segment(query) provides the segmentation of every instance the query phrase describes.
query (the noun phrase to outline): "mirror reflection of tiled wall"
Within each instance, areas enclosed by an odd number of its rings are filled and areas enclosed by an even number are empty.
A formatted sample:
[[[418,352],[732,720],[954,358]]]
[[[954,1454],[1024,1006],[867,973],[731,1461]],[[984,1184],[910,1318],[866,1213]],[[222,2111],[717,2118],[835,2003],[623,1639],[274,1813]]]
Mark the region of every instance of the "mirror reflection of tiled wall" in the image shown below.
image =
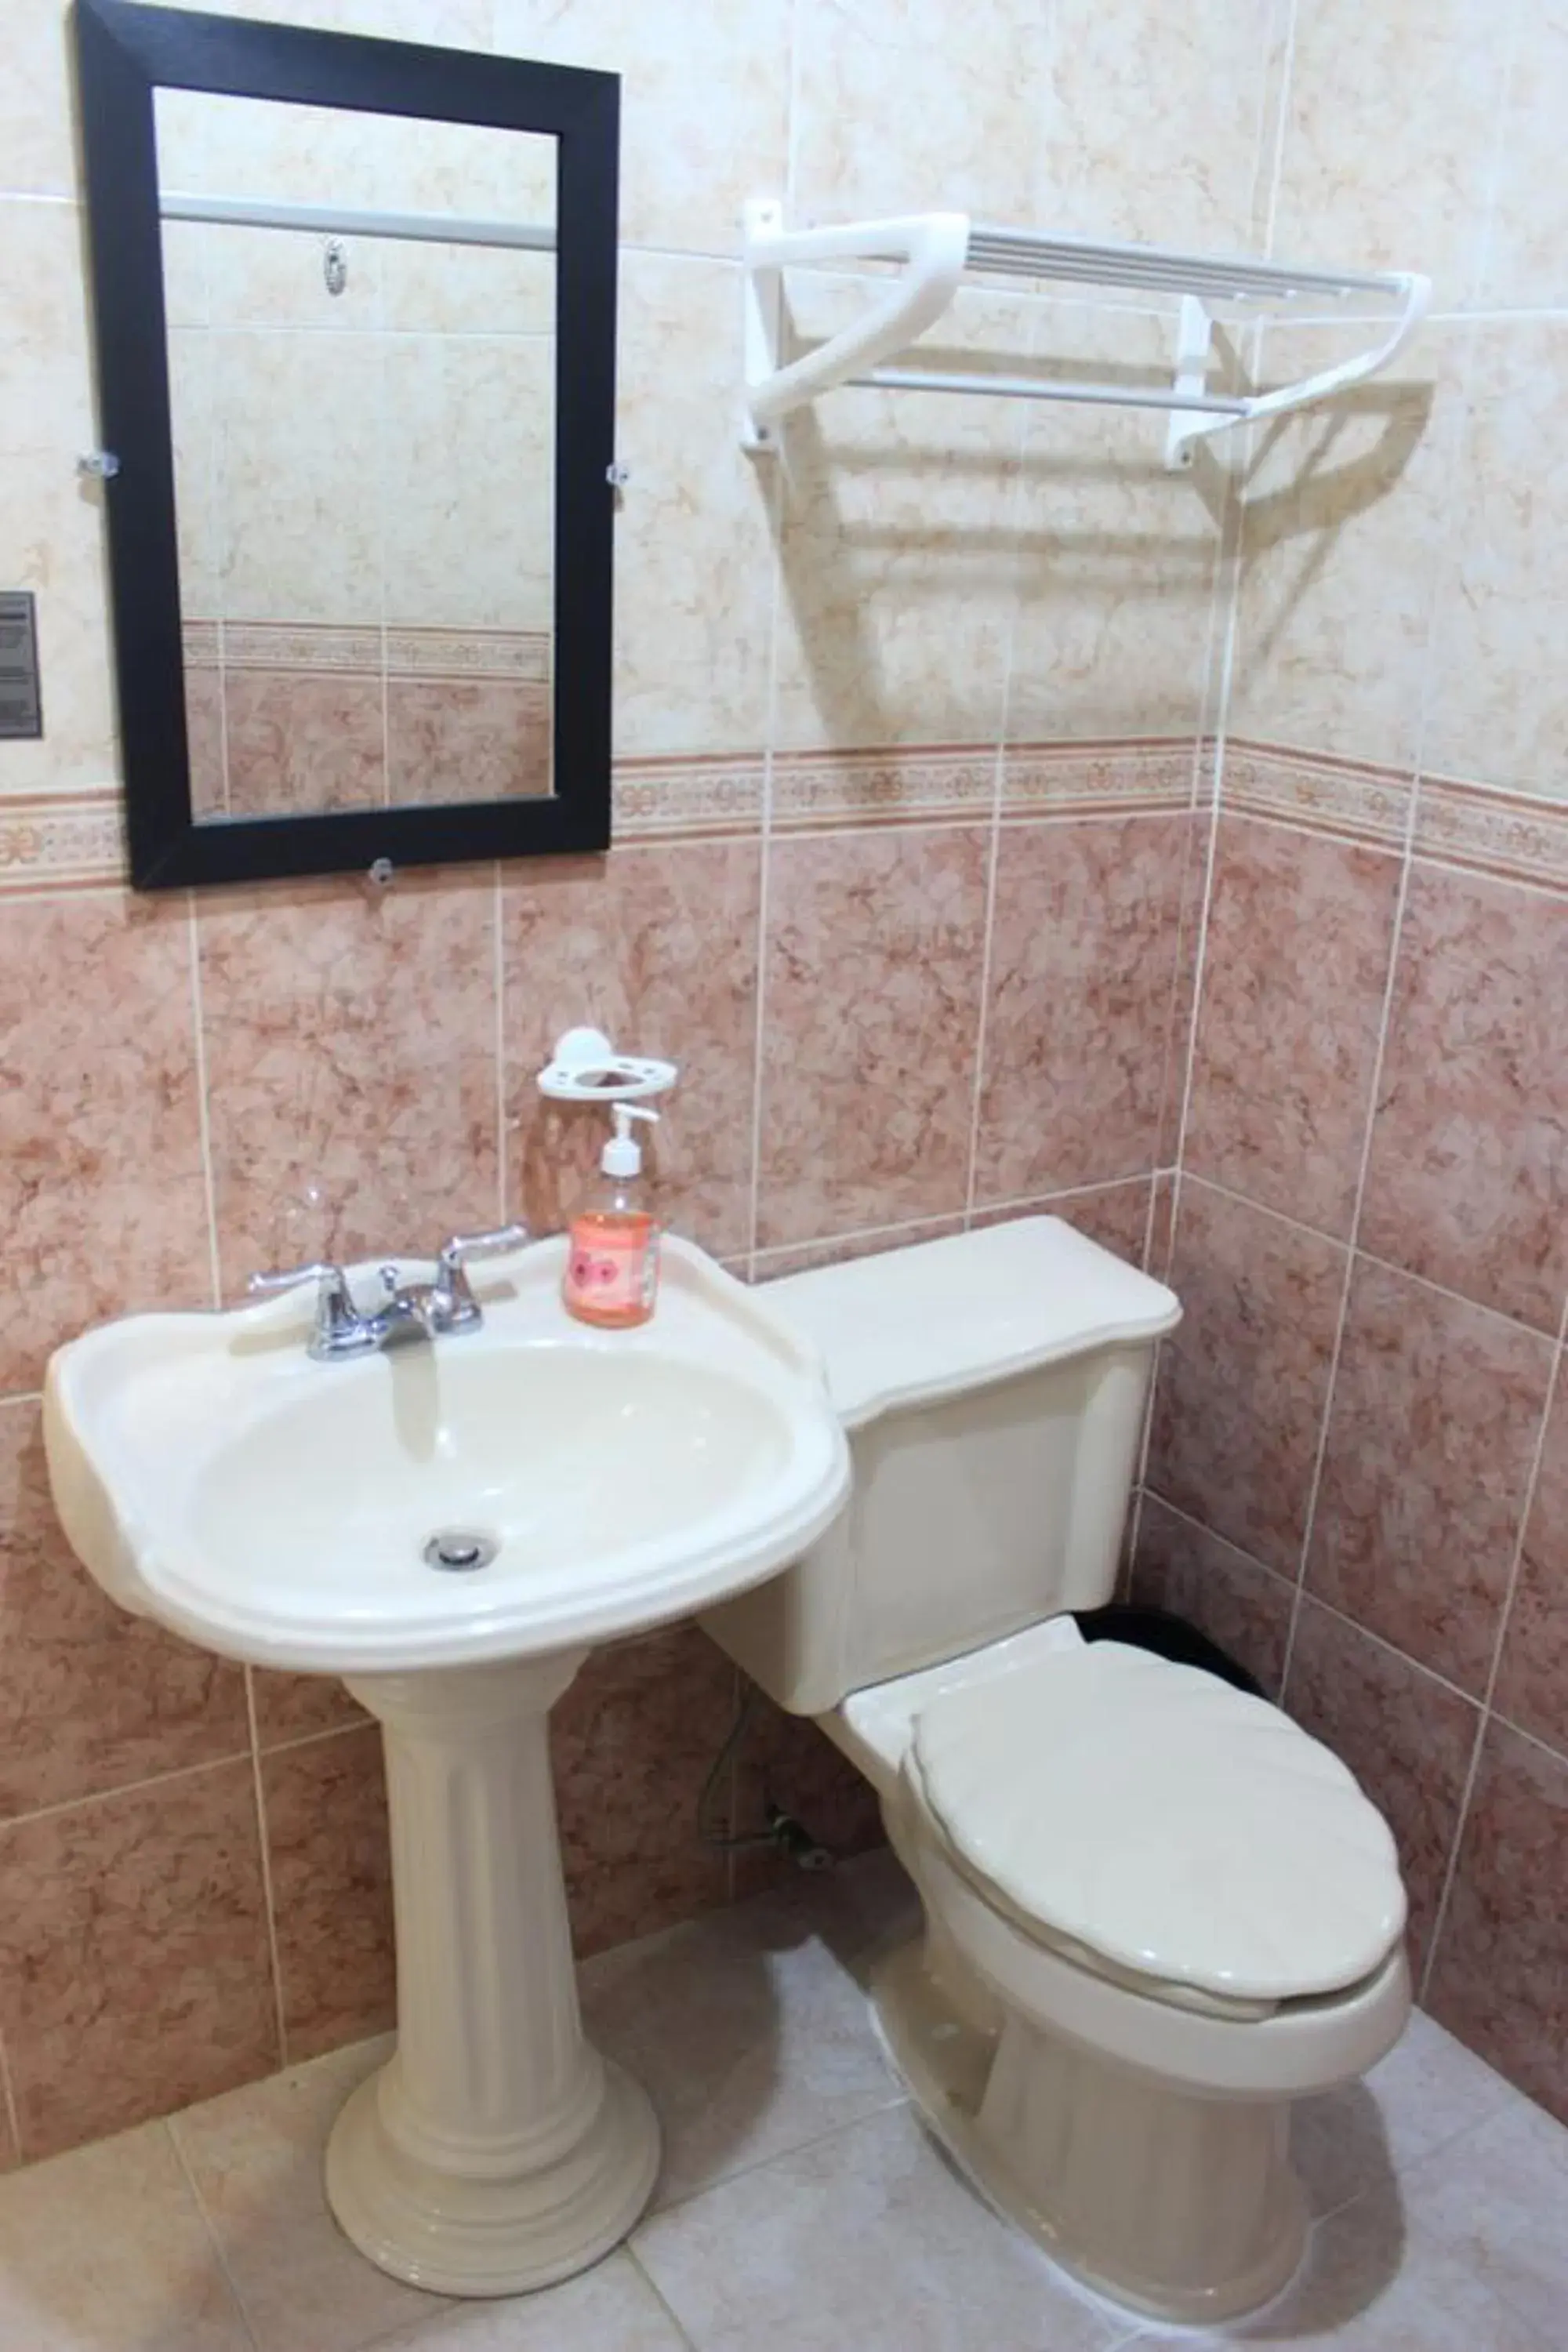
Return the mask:
[[[551,790],[555,259],[552,254],[345,236],[335,241],[341,274],[329,270],[326,233],[167,220],[164,241],[193,789],[198,814],[244,817],[422,801],[485,800]],[[158,100],[160,176],[164,192],[372,210],[447,213],[551,226],[554,215],[554,142],[513,133],[163,91]]]

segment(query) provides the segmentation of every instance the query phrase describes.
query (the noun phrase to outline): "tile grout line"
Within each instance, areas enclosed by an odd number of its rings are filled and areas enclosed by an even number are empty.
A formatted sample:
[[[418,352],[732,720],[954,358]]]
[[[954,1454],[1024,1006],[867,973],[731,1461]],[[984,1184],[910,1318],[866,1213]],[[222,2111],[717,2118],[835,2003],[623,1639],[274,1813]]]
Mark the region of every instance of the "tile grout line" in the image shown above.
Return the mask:
[[[782,469],[768,491],[773,517],[773,541],[769,554],[772,576],[767,701],[767,741],[763,749],[758,853],[757,915],[754,944],[755,979],[746,1228],[743,1242],[749,1276],[754,1276],[760,1226],[765,1076],[767,994],[774,843],[773,803],[774,743],[778,725],[777,695],[783,562],[781,541],[784,526]]]
[[[1433,556],[1432,576],[1426,613],[1420,693],[1415,713],[1410,793],[1405,811],[1400,867],[1373,1064],[1366,1095],[1365,1120],[1345,1245],[1347,1254],[1311,1475],[1309,1483],[1298,1564],[1297,1594],[1292,1608],[1280,1680],[1281,1705],[1289,1690],[1333,1412],[1366,1200],[1409,899],[1415,867],[1422,773],[1436,685],[1442,577],[1457,528],[1454,502],[1450,499],[1446,529]],[[1474,338],[1461,367],[1461,393],[1467,401],[1474,354]],[[1457,431],[1451,458],[1452,477],[1457,476],[1464,447],[1464,432]],[[1484,1716],[1477,1731],[1477,1752],[1484,1726]]]
[[[198,920],[195,890],[185,892],[195,1073],[197,1094],[198,1125],[207,1230],[208,1268],[212,1307],[222,1306],[221,1271],[217,1223],[216,1175],[213,1160]]]
[[[492,908],[492,936],[493,1035],[497,1136],[498,1224],[506,1224],[511,1218],[506,1044],[507,1031],[505,999],[506,961],[504,950],[505,887],[501,860],[493,863]]]
[[[8,2053],[4,2034],[0,2032],[0,2102],[9,2131],[13,2149],[18,2165],[24,2163],[24,2150],[19,2111]]]
[[[0,1832],[36,1821],[53,1819],[70,1812],[184,1780],[195,1775],[225,1769],[249,1761],[248,1746],[197,1762],[84,1793],[5,1817],[0,1823]]]
[[[682,2325],[678,2315],[638,2255],[633,2232],[623,2243],[622,2249],[637,2274],[675,2331],[681,2346],[687,2348],[687,2352],[700,2352],[700,2348]]]
[[[247,1705],[249,1726],[253,1801],[258,1833],[278,2050],[280,2067],[288,2064],[288,2042],[282,1974],[277,1929],[276,1908],[255,1689],[255,1671],[248,1664],[245,1670]]]
[[[976,1209],[975,1194],[990,1018],[990,995],[994,965],[994,925],[1003,835],[1002,816],[1022,597],[1020,584],[1015,580],[1002,662],[988,825],[986,877],[964,1179],[963,1213],[966,1231]],[[1015,535],[1023,520],[1025,466],[1028,445],[1028,420],[1021,405],[1013,431],[1010,461],[1016,469],[1007,498],[1007,521]],[[1028,342],[1031,354],[1035,351],[1037,319],[1030,319]]]
[[[261,2341],[252,2325],[250,2315],[226,2257],[222,2240],[209,2212],[176,2126],[180,2115],[189,2110],[178,2110],[175,2115],[160,2119],[219,2272],[227,2289],[247,2343],[254,2352],[261,2352]]]
[[[1487,1734],[1493,1721],[1508,1721],[1496,1714],[1494,1703],[1523,1560],[1531,1519],[1568,1342],[1568,1301],[1565,1297],[1534,1449],[1523,1492],[1517,1531],[1481,1706],[1481,1715],[1456,1815],[1454,1831],[1423,1968],[1418,1997],[1424,2003],[1433,1977],[1458,1871],[1459,1853],[1479,1777]]]

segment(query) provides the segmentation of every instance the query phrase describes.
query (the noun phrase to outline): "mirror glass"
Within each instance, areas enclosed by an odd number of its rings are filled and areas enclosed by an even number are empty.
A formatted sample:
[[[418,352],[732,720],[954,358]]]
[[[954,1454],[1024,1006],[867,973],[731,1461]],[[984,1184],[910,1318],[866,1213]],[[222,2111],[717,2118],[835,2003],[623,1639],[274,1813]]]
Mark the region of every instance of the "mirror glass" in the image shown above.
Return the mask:
[[[160,88],[155,99],[193,814],[198,823],[551,796],[556,364],[556,139],[525,132]],[[488,243],[500,226],[518,233],[518,243]]]

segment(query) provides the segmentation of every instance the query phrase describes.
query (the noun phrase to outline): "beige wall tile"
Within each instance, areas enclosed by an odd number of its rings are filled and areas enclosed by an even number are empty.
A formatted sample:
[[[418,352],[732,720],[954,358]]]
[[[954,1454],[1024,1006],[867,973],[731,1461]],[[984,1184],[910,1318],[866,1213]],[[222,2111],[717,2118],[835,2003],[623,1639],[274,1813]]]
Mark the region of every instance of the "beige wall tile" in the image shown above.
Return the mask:
[[[1165,469],[1165,417],[1047,402],[1027,408],[1020,498],[1014,524],[1018,601],[1011,656],[1006,731],[1013,741],[1193,734],[1199,729],[1225,491],[1214,488],[1217,460],[1200,457],[1201,475]],[[1173,319],[1053,301],[1035,308],[1032,367],[1068,378],[1169,382],[1174,349]]]
[[[1568,679],[1562,660],[1562,622],[1568,593],[1568,457],[1561,433],[1564,394],[1568,387],[1568,321],[1489,321],[1478,332],[1456,496],[1456,526],[1440,593],[1437,625],[1438,656],[1424,764],[1436,772],[1568,801]]]
[[[1513,9],[1514,45],[1499,147],[1500,167],[1479,297],[1486,306],[1542,308],[1568,303],[1568,185],[1563,171],[1563,124],[1568,110],[1568,10],[1562,0],[1532,0]]]
[[[1434,582],[1452,519],[1460,387],[1468,339],[1458,328],[1433,328],[1389,380],[1260,431],[1261,444],[1243,485],[1242,565],[1229,725],[1238,733],[1406,769],[1416,760],[1429,651]],[[1331,363],[1345,352],[1345,331],[1271,332],[1265,347],[1262,381],[1272,386]]]
[[[0,581],[37,593],[46,734],[42,741],[0,744],[0,794],[107,781],[114,769],[115,723],[110,677],[100,495],[76,478],[76,457],[94,445],[79,224],[74,207],[54,204],[0,203],[0,310],[7,322],[0,357],[0,462],[7,487],[0,506]]]
[[[618,756],[754,748],[765,740],[773,562],[767,515],[773,477],[756,468],[739,442],[740,271],[734,267],[631,254],[625,257],[621,299],[617,456],[631,470],[616,530],[615,744]]]
[[[494,45],[503,53],[619,72],[622,77],[621,234],[630,242],[724,254],[739,250],[741,208],[749,195],[782,192],[786,175],[791,0],[746,0],[746,6],[654,8],[635,0],[496,0]]]
[[[1358,268],[1420,269],[1435,278],[1438,306],[1450,308],[1473,293],[1479,270],[1506,52],[1494,0],[1428,0],[1428,5],[1367,8],[1357,0],[1299,0],[1273,249],[1283,258]]]
[[[70,111],[66,0],[7,0],[4,35],[5,64],[0,79],[0,194],[71,194],[76,181],[75,142]]]
[[[378,477],[384,355],[376,338],[299,336],[286,331],[227,331],[219,338],[216,391],[218,415],[222,611],[226,619],[356,622],[379,617],[382,567],[382,515]]]
[[[777,477],[783,512],[775,742],[782,748],[837,748],[900,742],[962,743],[994,740],[1000,730],[1009,635],[1017,588],[1018,455],[1024,429],[1022,403],[843,389],[785,425],[780,457],[759,461],[759,482]],[[933,364],[1005,363],[1026,349],[1031,306],[1022,299],[966,293],[930,341]],[[795,333],[813,342],[856,319],[879,291],[875,281],[801,275],[794,292]]]
[[[1144,0],[1057,0],[1051,13],[1050,100],[1045,117],[1045,202],[1053,228],[1072,234],[1235,251],[1253,245],[1260,132],[1271,68],[1285,11],[1279,0],[1200,0],[1187,7],[1150,9]]]
[[[213,339],[205,329],[171,327],[168,335],[171,414],[175,479],[175,505],[182,617],[215,619],[221,611],[218,570],[220,541],[217,494]]]
[[[798,0],[792,205],[802,220],[837,221],[954,205],[1002,223],[1028,223],[1042,192],[1050,55],[1045,14],[1024,0],[974,0],[957,18],[947,0]]]
[[[384,503],[386,618],[390,624],[549,630],[553,621],[554,346],[541,338],[387,338],[378,477]]]

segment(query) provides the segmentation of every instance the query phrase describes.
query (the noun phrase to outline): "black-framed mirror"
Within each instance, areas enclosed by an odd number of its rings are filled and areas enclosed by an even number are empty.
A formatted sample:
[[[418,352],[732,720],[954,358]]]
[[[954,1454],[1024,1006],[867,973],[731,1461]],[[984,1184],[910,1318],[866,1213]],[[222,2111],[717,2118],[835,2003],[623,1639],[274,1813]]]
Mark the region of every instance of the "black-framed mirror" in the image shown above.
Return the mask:
[[[75,0],[75,25],[131,880],[142,889],[604,848],[609,838],[618,77],[599,72],[106,0]]]

